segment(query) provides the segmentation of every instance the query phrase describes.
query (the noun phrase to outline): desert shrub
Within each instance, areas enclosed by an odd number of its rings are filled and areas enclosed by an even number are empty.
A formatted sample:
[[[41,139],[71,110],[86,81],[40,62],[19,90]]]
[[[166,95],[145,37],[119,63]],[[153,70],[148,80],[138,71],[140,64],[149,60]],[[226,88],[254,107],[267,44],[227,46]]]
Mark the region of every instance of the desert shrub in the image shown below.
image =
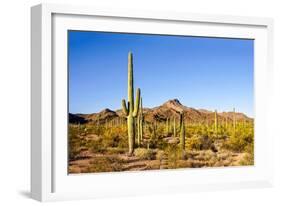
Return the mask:
[[[102,136],[103,135],[105,130],[103,126],[98,125],[94,124],[90,124],[92,125],[88,125],[87,128],[87,132],[91,134],[95,134],[99,136]]]
[[[68,150],[69,159],[72,160],[76,159],[80,153],[81,149],[81,142],[79,136],[79,127],[69,126],[69,130],[68,145],[69,149]]]
[[[245,153],[242,159],[239,161],[239,165],[245,165],[243,166],[250,165],[254,165],[254,155],[250,153]]]
[[[168,168],[177,168],[179,163],[180,158],[181,160],[182,153],[176,144],[169,144],[167,148],[165,150],[165,155],[167,156],[168,164]]]
[[[165,152],[162,150],[158,150],[156,154],[156,159],[161,160],[163,160],[165,157]]]
[[[247,145],[244,150],[245,152],[245,154],[243,158],[239,163],[241,165],[254,165],[254,145],[255,144],[251,143]]]
[[[123,148],[116,147],[118,148],[107,148],[107,152],[106,153],[111,155],[118,154],[122,154],[126,153],[127,149]]]
[[[201,151],[196,158],[196,159],[206,161],[212,160],[211,159],[216,157],[216,155],[213,151],[209,150],[204,150],[206,151]]]
[[[122,162],[120,159],[112,157],[95,157],[94,159],[90,161],[90,164],[85,172],[107,172],[118,171],[122,171]]]
[[[201,150],[214,149],[214,145],[212,140],[207,136],[193,135],[192,137],[188,138],[187,137],[186,144],[186,148],[189,150]]]
[[[118,144],[118,147],[121,148],[128,148],[128,137],[124,136],[120,137]]]
[[[115,133],[110,131],[111,130],[107,130],[107,132],[106,130],[103,136],[102,141],[102,142],[105,148],[106,147],[116,147],[118,146],[119,138],[118,134]]]
[[[93,153],[104,153],[106,151],[106,147],[104,147],[104,144],[103,144],[101,139],[98,140],[89,142],[88,147]]]
[[[186,148],[189,150],[200,150],[201,146],[201,142],[199,136],[195,135],[187,139],[186,144]]]
[[[250,153],[251,151],[249,150],[253,150],[254,140],[253,134],[242,131],[239,131],[234,134],[236,135],[231,135],[228,139],[223,146],[224,148],[237,152],[247,152],[248,149]]]
[[[151,149],[137,148],[134,153],[137,157],[143,160],[151,160],[155,158],[155,156],[152,150]]]
[[[254,142],[252,142],[248,144],[247,145],[244,150],[245,150],[245,152],[250,154],[253,155],[254,155]]]
[[[202,125],[201,128],[201,135],[204,136],[208,136],[209,135],[208,131],[208,127],[206,125]]]
[[[128,141],[127,136],[124,135],[123,136],[120,128],[112,128],[105,131],[104,132],[102,139],[102,141],[104,145],[104,147],[115,147],[124,148],[128,147]]]
[[[74,143],[76,144],[70,144],[71,146],[69,148],[69,159],[71,160],[75,160],[78,156],[79,155],[81,150],[80,151],[80,147],[79,143]]]
[[[153,125],[150,125],[148,128],[149,138],[150,136],[149,142],[150,148],[155,148],[157,144],[158,138],[157,128],[156,130]]]
[[[157,138],[159,139],[155,142],[154,143],[158,149],[162,150],[166,148],[168,146],[168,142],[163,140],[164,139]]]

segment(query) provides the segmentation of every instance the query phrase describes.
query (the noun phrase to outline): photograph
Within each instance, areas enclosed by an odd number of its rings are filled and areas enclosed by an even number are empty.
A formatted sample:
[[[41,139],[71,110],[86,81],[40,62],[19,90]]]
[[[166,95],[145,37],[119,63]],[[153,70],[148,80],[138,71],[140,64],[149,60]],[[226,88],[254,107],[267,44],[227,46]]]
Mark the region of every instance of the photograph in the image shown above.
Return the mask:
[[[255,40],[251,39],[158,34],[124,33],[96,31],[68,30],[67,39],[68,93],[68,158],[68,174],[74,174],[177,169],[208,168],[254,166],[254,45]]]

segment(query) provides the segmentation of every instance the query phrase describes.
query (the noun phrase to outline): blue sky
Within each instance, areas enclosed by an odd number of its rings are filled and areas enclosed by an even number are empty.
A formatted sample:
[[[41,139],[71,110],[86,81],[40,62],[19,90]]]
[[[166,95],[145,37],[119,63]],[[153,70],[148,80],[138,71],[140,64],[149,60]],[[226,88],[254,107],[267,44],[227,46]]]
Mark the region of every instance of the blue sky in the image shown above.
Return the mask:
[[[121,108],[121,102],[123,98],[127,99],[127,52],[132,51],[134,59],[134,78],[135,88],[141,88],[144,107],[153,107],[161,105],[167,100],[177,98],[183,104],[190,107],[222,111],[230,111],[234,107],[239,111],[253,117],[253,99],[254,41],[243,39],[210,38],[186,36],[174,36],[129,34],[98,32],[69,31],[68,37],[69,89],[69,113],[94,113],[109,108],[113,110]]]

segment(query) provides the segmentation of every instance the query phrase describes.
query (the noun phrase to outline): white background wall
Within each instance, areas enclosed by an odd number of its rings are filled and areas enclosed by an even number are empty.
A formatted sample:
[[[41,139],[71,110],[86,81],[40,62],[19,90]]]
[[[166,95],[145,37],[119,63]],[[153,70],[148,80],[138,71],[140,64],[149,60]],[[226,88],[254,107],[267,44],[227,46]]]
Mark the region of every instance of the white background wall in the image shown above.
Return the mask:
[[[36,205],[39,203],[29,198],[30,148],[30,39],[30,6],[40,3],[40,1],[32,0],[7,0],[0,3],[0,23],[1,27],[0,38],[0,141],[0,205]],[[145,10],[190,12],[194,13],[221,14],[251,16],[262,16],[274,18],[275,22],[275,44],[274,52],[276,75],[276,80],[280,80],[281,72],[276,69],[281,67],[279,59],[281,52],[281,16],[279,0],[233,0],[229,1],[223,0],[181,0],[171,0],[167,1],[163,0],[105,0],[101,1],[95,0],[60,0],[48,2],[103,6],[112,7],[133,8]],[[280,166],[281,136],[276,135],[275,144],[275,170],[276,184],[275,188],[269,189],[257,189],[233,191],[220,191],[205,193],[198,193],[171,195],[164,195],[93,200],[86,200],[79,202],[60,202],[51,204],[68,205],[75,205],[79,204],[88,205],[172,205],[180,204],[183,205],[257,205],[280,205],[281,201],[281,189],[280,178],[281,170]],[[275,110],[280,114],[280,94],[275,103]],[[276,87],[281,95],[281,82],[276,81]]]

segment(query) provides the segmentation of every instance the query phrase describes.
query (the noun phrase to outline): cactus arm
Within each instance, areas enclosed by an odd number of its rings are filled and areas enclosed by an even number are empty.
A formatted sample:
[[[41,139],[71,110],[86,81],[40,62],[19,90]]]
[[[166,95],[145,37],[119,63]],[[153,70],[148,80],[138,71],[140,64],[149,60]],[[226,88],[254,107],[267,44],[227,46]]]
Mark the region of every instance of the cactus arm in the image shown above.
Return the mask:
[[[139,88],[138,87],[136,95],[136,99],[134,108],[133,113],[133,117],[136,117],[138,115],[139,109],[140,98],[140,94],[141,92]]]
[[[127,116],[129,112],[128,113],[128,109],[126,105],[126,101],[124,98],[122,101],[122,108],[123,112],[125,115],[126,116]]]

